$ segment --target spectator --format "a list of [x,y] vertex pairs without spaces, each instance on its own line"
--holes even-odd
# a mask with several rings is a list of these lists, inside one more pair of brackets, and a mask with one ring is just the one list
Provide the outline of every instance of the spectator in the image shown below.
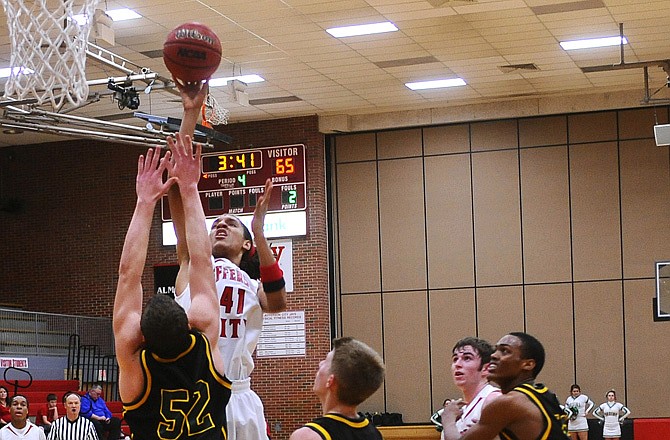
[[616,401],[616,391],[612,389],[606,393],[607,402],[602,404],[594,410],[593,415],[603,423],[603,428],[602,437],[605,439],[610,439],[619,440],[621,436],[621,426],[620,426],[624,419],[630,415],[630,410],[622,404]]
[[81,415],[89,419],[95,427],[98,437],[102,440],[106,431],[108,434],[108,440],[119,440],[121,432],[121,420],[113,416],[111,412],[108,408],[102,396],[103,392],[102,388],[99,384],[95,384],[90,388],[89,392],[84,395],[81,400]]
[[0,428],[4,427],[10,422],[11,418],[9,410],[8,395],[8,390],[4,386],[0,386]]
[[573,384],[571,387],[571,394],[566,400],[566,408],[570,410],[568,425],[568,430],[571,440],[588,440],[588,434],[589,428],[586,416],[594,406],[594,402],[586,395],[581,393],[581,387],[577,384]]
[[40,407],[37,412],[36,419],[36,425],[41,427],[44,431],[47,436],[51,428],[52,422],[56,420],[59,416],[57,406],[57,398],[55,394],[48,394],[46,399],[47,401],[47,405],[46,409]]
[[10,423],[0,429],[0,440],[47,440],[44,432],[28,420],[28,402],[24,395],[15,395],[10,402]]
[[66,410],[65,416],[58,419],[53,422],[47,440],[98,440],[94,425],[87,419],[80,416],[81,402],[81,397],[76,392],[70,391],[64,394],[63,400]]

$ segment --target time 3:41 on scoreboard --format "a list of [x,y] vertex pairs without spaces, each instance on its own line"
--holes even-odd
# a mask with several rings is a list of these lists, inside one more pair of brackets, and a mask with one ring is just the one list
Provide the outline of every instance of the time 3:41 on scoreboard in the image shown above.
[[[202,174],[198,187],[206,217],[215,217],[225,213],[240,214],[253,213],[258,199],[263,193],[266,179],[272,179],[274,186],[268,212],[280,212],[305,210],[307,205],[306,196],[306,177],[305,148],[304,144],[268,147],[243,150],[233,150],[210,153],[203,153],[201,166]],[[171,217],[168,205],[164,196],[162,206],[163,219],[168,221]]]

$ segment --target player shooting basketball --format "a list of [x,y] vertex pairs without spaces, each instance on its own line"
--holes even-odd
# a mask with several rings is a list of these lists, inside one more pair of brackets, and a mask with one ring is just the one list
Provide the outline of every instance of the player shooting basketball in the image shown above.
[[[258,199],[252,222],[253,237],[245,225],[234,215],[225,214],[216,219],[210,232],[211,252],[214,268],[222,327],[219,348],[224,358],[226,377],[232,381],[232,396],[226,409],[228,424],[228,440],[267,440],[267,429],[263,405],[259,397],[250,387],[250,376],[254,367],[253,353],[260,337],[264,313],[276,313],[286,309],[286,293],[283,275],[264,235],[263,227],[273,188],[272,182],[268,179],[265,185],[263,196]],[[191,292],[190,244],[184,239],[181,186],[174,185],[169,191],[168,198],[177,238],[177,255],[180,267],[176,282],[176,301],[189,311]],[[207,92],[207,82],[177,85],[181,92],[184,111],[180,133],[192,135],[200,109]]]
[[[135,210],[126,237],[120,261],[119,278],[114,307],[113,322],[117,358],[119,365],[119,393],[124,404],[124,413],[134,437],[150,440],[188,437],[192,439],[211,440],[225,440],[225,407],[230,397],[230,383],[219,373],[225,369],[219,351],[209,348],[218,341],[219,329],[218,309],[211,260],[211,249],[204,223],[205,219],[197,188],[200,172],[201,146],[197,146],[194,156],[190,137],[177,134],[176,140],[168,139],[170,150],[161,160],[159,149],[149,149],[146,155],[139,158],[136,184],[137,200]],[[143,298],[141,279],[146,259],[149,236],[155,205],[171,186],[178,182],[180,186],[185,224],[185,238],[190,250],[190,279],[192,304],[188,314],[170,297],[163,295],[153,296],[142,313]],[[164,182],[162,175],[167,169],[171,177]]]

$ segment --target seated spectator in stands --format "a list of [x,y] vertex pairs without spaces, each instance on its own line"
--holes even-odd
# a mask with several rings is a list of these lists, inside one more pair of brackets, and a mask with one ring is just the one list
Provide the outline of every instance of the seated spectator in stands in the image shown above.
[[73,391],[67,391],[63,397],[66,412],[64,417],[59,418],[53,422],[47,440],[99,440],[94,426],[90,420],[80,416],[81,402],[81,396]]
[[10,423],[4,426],[0,431],[0,440],[47,440],[44,432],[38,427],[28,420],[28,402],[25,396],[16,394],[11,400],[9,409],[10,413]]
[[11,420],[9,408],[8,390],[4,386],[0,386],[0,428],[6,426]]
[[57,396],[54,394],[48,394],[46,399],[47,401],[47,406],[45,410],[42,406],[37,412],[35,424],[41,427],[47,436],[51,428],[52,422],[56,420],[59,416],[57,406]]
[[99,439],[103,439],[104,432],[108,432],[108,440],[119,440],[121,432],[121,420],[113,416],[102,397],[102,388],[99,384],[95,384],[91,388],[88,393],[83,396],[81,402],[81,415],[89,419],[94,425]]

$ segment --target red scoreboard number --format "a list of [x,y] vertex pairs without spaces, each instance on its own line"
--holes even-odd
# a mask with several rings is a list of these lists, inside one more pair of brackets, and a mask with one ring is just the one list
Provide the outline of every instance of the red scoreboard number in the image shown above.
[[[268,212],[278,212],[306,210],[306,186],[305,147],[302,143],[286,146],[268,147],[246,150],[223,151],[203,154],[201,165],[202,176],[198,186],[206,217],[215,217],[225,213],[238,214],[246,214],[253,213],[258,199],[264,192],[265,180],[272,179],[274,186]],[[162,201],[163,221],[171,218],[166,196]]]

